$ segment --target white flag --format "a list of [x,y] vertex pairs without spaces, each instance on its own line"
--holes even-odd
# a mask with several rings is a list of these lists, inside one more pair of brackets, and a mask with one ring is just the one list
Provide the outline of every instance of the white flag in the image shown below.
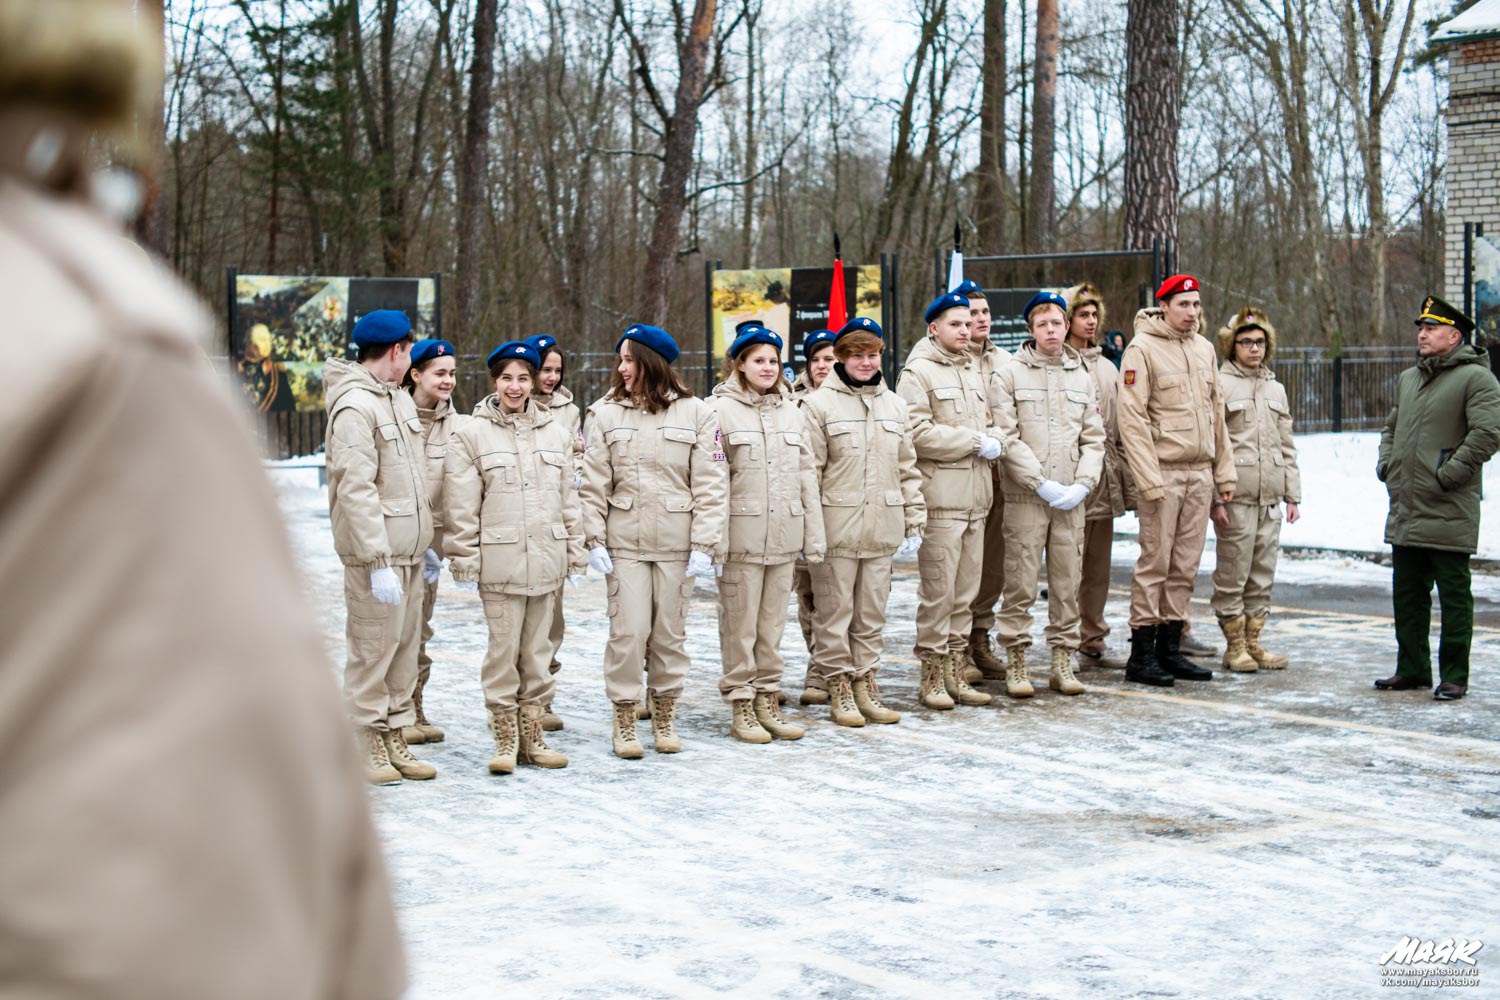
[[950,292],[957,288],[963,281],[963,256],[961,251],[955,250],[952,255],[950,266],[948,282],[948,288]]

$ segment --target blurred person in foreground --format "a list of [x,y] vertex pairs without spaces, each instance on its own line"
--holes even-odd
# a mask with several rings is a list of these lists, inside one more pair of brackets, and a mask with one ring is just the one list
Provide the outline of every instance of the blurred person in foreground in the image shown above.
[[203,354],[211,320],[177,283],[124,238],[98,205],[104,190],[89,156],[109,144],[129,153],[131,122],[147,119],[161,92],[161,23],[138,18],[124,0],[41,3],[0,0],[0,287],[13,312],[0,342],[29,372],[0,401],[7,429],[0,448],[0,669],[0,742],[7,764],[0,811],[7,846],[0,865],[0,997],[307,998],[399,996],[406,975],[384,866],[331,672],[247,428]]

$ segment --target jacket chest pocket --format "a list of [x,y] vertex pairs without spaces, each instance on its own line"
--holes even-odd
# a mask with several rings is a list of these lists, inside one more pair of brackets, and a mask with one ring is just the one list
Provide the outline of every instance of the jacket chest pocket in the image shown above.
[[1016,388],[1013,393],[1019,422],[1045,422],[1047,418],[1047,395],[1045,390],[1036,389]]
[[561,478],[565,459],[562,453],[553,451],[539,451],[537,455],[537,468],[544,488],[551,490],[559,490],[561,483]]
[[1238,430],[1250,426],[1255,417],[1253,401],[1242,399],[1230,401],[1225,404],[1225,416],[1226,422],[1231,429]]
[[1087,410],[1094,401],[1091,393],[1081,390],[1067,389],[1065,394],[1069,408],[1069,416],[1079,422],[1080,427]]
[[937,387],[929,391],[930,405],[934,416],[946,418],[952,420],[961,417],[965,410],[963,395],[963,389],[959,387]]
[[763,461],[761,434],[753,431],[733,431],[724,437],[731,466],[736,469],[759,464]]
[[609,451],[611,463],[615,465],[627,464],[636,461],[634,445],[636,432],[634,428],[624,427],[617,427],[604,432],[605,442]]
[[519,489],[519,472],[517,456],[514,452],[491,452],[480,455],[479,462],[486,488],[507,492]]
[[697,437],[695,429],[680,427],[662,427],[660,434],[659,449],[660,463],[665,466],[674,466],[685,467],[689,464],[691,449]]
[[376,429],[378,449],[383,461],[391,456],[404,457],[406,453],[406,444],[404,440],[404,432],[401,425],[396,423],[387,423],[379,425]]
[[828,424],[827,428],[829,455],[836,458],[852,457],[862,454],[864,450],[864,423],[855,421],[840,421]]
[[900,444],[906,427],[902,421],[887,419],[878,419],[876,423],[878,428],[876,435],[876,449],[873,457],[885,464],[893,473],[896,469],[900,458]]
[[1154,382],[1153,389],[1164,405],[1176,408],[1184,408],[1188,406],[1190,399],[1189,376],[1185,373],[1159,376]]

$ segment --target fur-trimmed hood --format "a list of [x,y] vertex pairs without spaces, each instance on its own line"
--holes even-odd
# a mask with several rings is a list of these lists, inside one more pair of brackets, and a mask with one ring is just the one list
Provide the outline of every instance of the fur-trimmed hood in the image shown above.
[[1258,308],[1247,306],[1238,311],[1217,333],[1217,349],[1222,360],[1234,361],[1233,339],[1236,333],[1244,327],[1255,327],[1264,331],[1267,339],[1267,348],[1262,360],[1263,365],[1268,364],[1273,358],[1277,342],[1277,337],[1275,329],[1263,312]]
[[1068,303],[1068,320],[1071,324],[1072,313],[1079,307],[1086,304],[1094,304],[1098,311],[1099,317],[1092,343],[1097,346],[1106,328],[1106,307],[1100,290],[1093,283],[1083,282],[1066,289],[1062,294]]

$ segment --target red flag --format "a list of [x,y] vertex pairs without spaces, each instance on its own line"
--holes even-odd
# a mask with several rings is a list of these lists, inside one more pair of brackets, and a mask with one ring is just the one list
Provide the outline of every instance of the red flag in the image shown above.
[[847,321],[844,273],[841,258],[836,256],[833,268],[832,288],[830,294],[827,328],[835,332],[839,331]]

